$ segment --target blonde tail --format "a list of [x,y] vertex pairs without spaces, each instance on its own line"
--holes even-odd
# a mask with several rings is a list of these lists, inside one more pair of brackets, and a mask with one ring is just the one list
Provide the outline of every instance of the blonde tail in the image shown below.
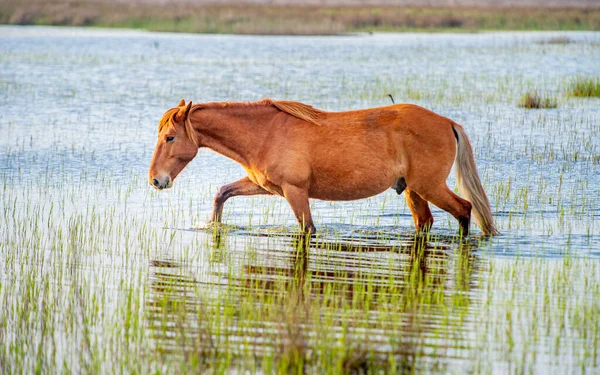
[[493,236],[499,234],[494,225],[489,201],[486,195],[480,180],[475,163],[472,148],[468,138],[462,127],[457,124],[453,124],[453,128],[457,137],[457,152],[455,161],[456,165],[457,178],[460,194],[472,204],[472,212],[476,222],[484,234]]

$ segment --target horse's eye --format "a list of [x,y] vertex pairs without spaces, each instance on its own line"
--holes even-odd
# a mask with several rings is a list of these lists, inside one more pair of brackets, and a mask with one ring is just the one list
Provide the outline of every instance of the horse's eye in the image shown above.
[[174,141],[175,137],[173,136],[169,136],[167,137],[166,138],[166,142],[169,143]]

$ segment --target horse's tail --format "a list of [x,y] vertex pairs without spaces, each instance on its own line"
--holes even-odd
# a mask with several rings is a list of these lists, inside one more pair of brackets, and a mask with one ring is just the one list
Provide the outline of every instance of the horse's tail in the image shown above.
[[486,195],[480,180],[475,163],[472,148],[468,138],[463,128],[457,124],[453,124],[453,129],[457,139],[456,170],[460,194],[471,203],[474,218],[483,233],[487,235],[495,235],[499,234],[494,225],[489,201]]

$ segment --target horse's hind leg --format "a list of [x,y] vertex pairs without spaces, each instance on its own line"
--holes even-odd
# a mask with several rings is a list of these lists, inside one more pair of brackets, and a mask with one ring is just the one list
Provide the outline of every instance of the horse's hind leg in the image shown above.
[[429,231],[432,225],[434,220],[428,205],[427,201],[422,198],[414,191],[409,189],[405,189],[405,198],[409,208],[411,211],[417,231]]
[[471,213],[471,202],[461,198],[455,194],[444,184],[437,185],[438,186],[420,190],[419,195],[436,206],[452,214],[458,221],[460,226],[461,234],[467,236],[469,232],[469,228]]
[[271,193],[251,181],[248,177],[244,177],[244,178],[229,184],[222,186],[219,190],[214,199],[214,205],[211,217],[211,222],[216,223],[220,223],[221,221],[224,202],[232,197],[237,196],[266,195],[270,195]]

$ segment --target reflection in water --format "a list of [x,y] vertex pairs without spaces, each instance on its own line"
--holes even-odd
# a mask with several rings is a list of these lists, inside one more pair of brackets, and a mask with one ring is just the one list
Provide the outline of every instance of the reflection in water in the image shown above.
[[[156,260],[151,262],[150,292],[146,304],[149,328],[155,333],[156,345],[161,351],[195,356],[198,361],[222,361],[224,356],[246,358],[249,351],[260,365],[261,358],[293,354],[304,358],[308,366],[318,360],[322,351],[342,350],[344,366],[366,366],[367,360],[388,368],[391,360],[397,370],[405,366],[409,369],[444,367],[461,358],[461,349],[469,345],[461,332],[471,304],[469,295],[478,285],[476,276],[483,266],[475,253],[476,243],[461,242],[454,238],[396,235],[379,241],[372,236],[357,236],[341,239],[319,238],[310,240],[296,237],[255,237],[255,247],[240,254],[226,243],[236,234],[230,234],[228,238],[215,238],[210,271],[206,272],[206,265],[200,265],[197,272],[193,266],[185,265],[174,267],[172,261]],[[223,268],[223,259],[234,266]]]

